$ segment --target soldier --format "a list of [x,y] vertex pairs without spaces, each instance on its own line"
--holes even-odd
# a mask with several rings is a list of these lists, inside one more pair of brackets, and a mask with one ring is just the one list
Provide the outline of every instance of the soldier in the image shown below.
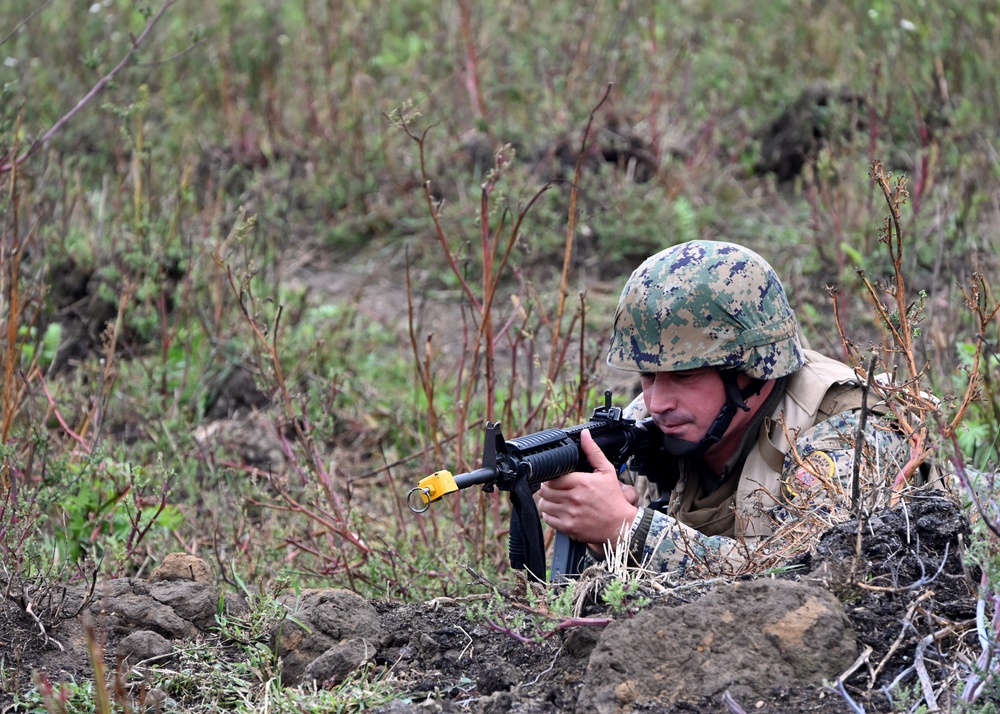
[[[647,259],[628,279],[619,300],[607,362],[611,367],[639,373],[643,394],[625,410],[628,418],[651,418],[672,458],[646,465],[633,486],[620,484],[613,466],[585,431],[580,443],[596,472],[569,474],[541,484],[539,508],[545,523],[601,553],[604,545],[627,537],[632,561],[657,572],[681,571],[694,562],[730,572],[737,571],[754,545],[771,536],[779,526],[804,515],[835,510],[849,504],[862,395],[854,369],[801,346],[797,322],[773,267],[753,251],[731,243],[697,240],[673,246]],[[898,473],[911,454],[906,438],[886,419],[869,416],[864,434],[864,478]]]

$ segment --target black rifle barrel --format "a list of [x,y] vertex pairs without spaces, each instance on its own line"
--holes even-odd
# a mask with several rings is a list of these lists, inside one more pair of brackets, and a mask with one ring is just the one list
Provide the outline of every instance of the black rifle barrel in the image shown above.
[[459,489],[465,488],[480,484],[485,484],[495,482],[497,475],[496,469],[489,467],[485,467],[469,472],[455,475],[454,480]]

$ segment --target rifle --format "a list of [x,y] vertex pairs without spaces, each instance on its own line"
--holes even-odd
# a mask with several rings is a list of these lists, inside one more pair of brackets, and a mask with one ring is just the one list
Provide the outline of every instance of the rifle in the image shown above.
[[[431,502],[460,489],[480,484],[487,493],[496,489],[509,492],[512,504],[509,549],[511,568],[526,569],[535,580],[545,581],[545,552],[540,520],[532,495],[542,482],[576,471],[593,471],[580,446],[580,434],[588,428],[596,443],[620,473],[631,458],[635,468],[662,449],[658,429],[647,430],[649,419],[640,422],[623,418],[621,408],[612,406],[612,392],[605,390],[605,405],[595,409],[589,422],[564,429],[550,429],[505,441],[498,422],[487,422],[481,469],[452,476],[447,470],[438,471],[424,478],[407,495],[407,504],[414,513],[421,513],[429,509]],[[586,554],[586,546],[557,531],[550,580],[556,583],[579,573]]]

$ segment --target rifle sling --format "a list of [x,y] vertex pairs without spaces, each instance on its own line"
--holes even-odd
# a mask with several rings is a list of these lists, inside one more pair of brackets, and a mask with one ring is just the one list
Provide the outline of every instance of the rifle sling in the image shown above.
[[527,569],[532,577],[540,582],[544,582],[546,573],[544,540],[539,516],[527,478],[516,478],[510,492],[512,506],[510,538],[514,539],[519,534],[523,548],[510,548],[511,567],[515,569]]

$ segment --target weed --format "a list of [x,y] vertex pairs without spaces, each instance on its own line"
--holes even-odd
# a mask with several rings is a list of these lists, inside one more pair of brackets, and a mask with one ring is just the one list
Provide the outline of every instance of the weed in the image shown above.
[[79,683],[75,681],[53,684],[43,673],[35,674],[35,687],[22,695],[15,695],[14,702],[19,709],[34,714],[89,714],[96,711],[106,714],[114,712],[128,712],[127,708],[117,707],[97,708],[95,693],[96,685],[91,681]]
[[633,613],[649,605],[651,601],[649,597],[641,594],[642,583],[638,580],[627,581],[617,578],[610,580],[601,593],[601,601],[609,607],[613,613],[618,614]]
[[526,644],[541,644],[563,630],[581,627],[604,627],[612,621],[608,617],[582,617],[571,614],[566,608],[576,599],[570,587],[562,594],[547,593],[535,594],[528,588],[525,602],[512,601],[496,592],[492,599],[475,605],[468,610],[467,617],[471,620],[484,622],[489,628],[505,634],[517,641]]
[[[148,475],[143,468],[117,462],[101,454],[97,454],[79,468],[71,464],[57,500],[53,501],[52,519],[61,525],[62,537],[57,546],[70,563],[76,563],[87,557],[95,561],[107,559],[111,572],[120,573],[133,563],[136,550],[153,527],[173,530],[180,526],[182,518],[176,507],[168,505],[166,500],[172,475],[161,471]],[[160,493],[152,496],[148,490],[155,484],[160,484]]]
[[[691,236],[735,240],[774,255],[812,342],[840,351],[840,340],[816,287],[836,283],[838,320],[850,330],[857,365],[900,375],[908,393],[879,393],[897,405],[896,423],[913,435],[913,469],[925,457],[966,463],[969,482],[987,483],[996,466],[996,314],[988,276],[995,274],[996,12],[982,3],[825,3],[803,12],[784,1],[751,11],[741,2],[580,6],[559,1],[527,11],[514,2],[481,13],[473,4],[277,3],[50,4],[40,8],[14,0],[0,35],[0,520],[6,603],[35,612],[44,632],[59,614],[38,609],[54,582],[137,573],[148,559],[177,548],[215,558],[225,578],[266,599],[273,583],[342,585],[368,594],[412,599],[469,591],[464,565],[504,574],[508,509],[497,495],[463,494],[446,514],[413,519],[400,498],[415,473],[478,467],[483,420],[500,420],[509,436],[580,421],[609,376],[600,361],[617,285],[641,257]],[[273,613],[260,601],[257,620],[226,619],[228,649],[190,649],[190,668],[169,675],[176,701],[246,709],[279,699],[269,655],[255,639]],[[814,127],[826,138],[789,182],[754,174],[763,149],[759,131],[816,80],[844,90],[858,103],[817,106]],[[532,640],[566,618],[569,587],[554,602],[532,601],[521,618],[496,606],[493,621]],[[336,708],[379,695],[383,680],[371,672],[341,694],[297,692],[284,708]],[[250,447],[266,441],[281,458],[255,459],[234,442],[217,448],[196,437],[251,420]],[[894,205],[906,192],[909,217],[880,232],[867,224],[883,199]],[[626,573],[607,595],[627,610],[643,595]],[[251,666],[213,673],[211,664],[234,652],[256,658]],[[247,400],[218,396],[237,387],[235,374],[248,375]],[[996,559],[988,526],[977,559]],[[344,289],[350,267],[363,264],[364,277]],[[870,368],[867,342],[878,343],[881,363]],[[939,406],[917,400],[924,390],[943,397]],[[882,155],[881,181],[864,171]],[[889,170],[911,176],[904,186],[889,180]],[[400,96],[415,100],[394,116]]]
[[275,693],[270,699],[269,711],[292,714],[306,710],[311,710],[347,714],[369,711],[397,700],[407,704],[411,703],[411,698],[404,692],[400,692],[394,684],[391,671],[378,672],[370,665],[364,665],[334,687],[321,689],[314,686],[310,687],[287,688]]

